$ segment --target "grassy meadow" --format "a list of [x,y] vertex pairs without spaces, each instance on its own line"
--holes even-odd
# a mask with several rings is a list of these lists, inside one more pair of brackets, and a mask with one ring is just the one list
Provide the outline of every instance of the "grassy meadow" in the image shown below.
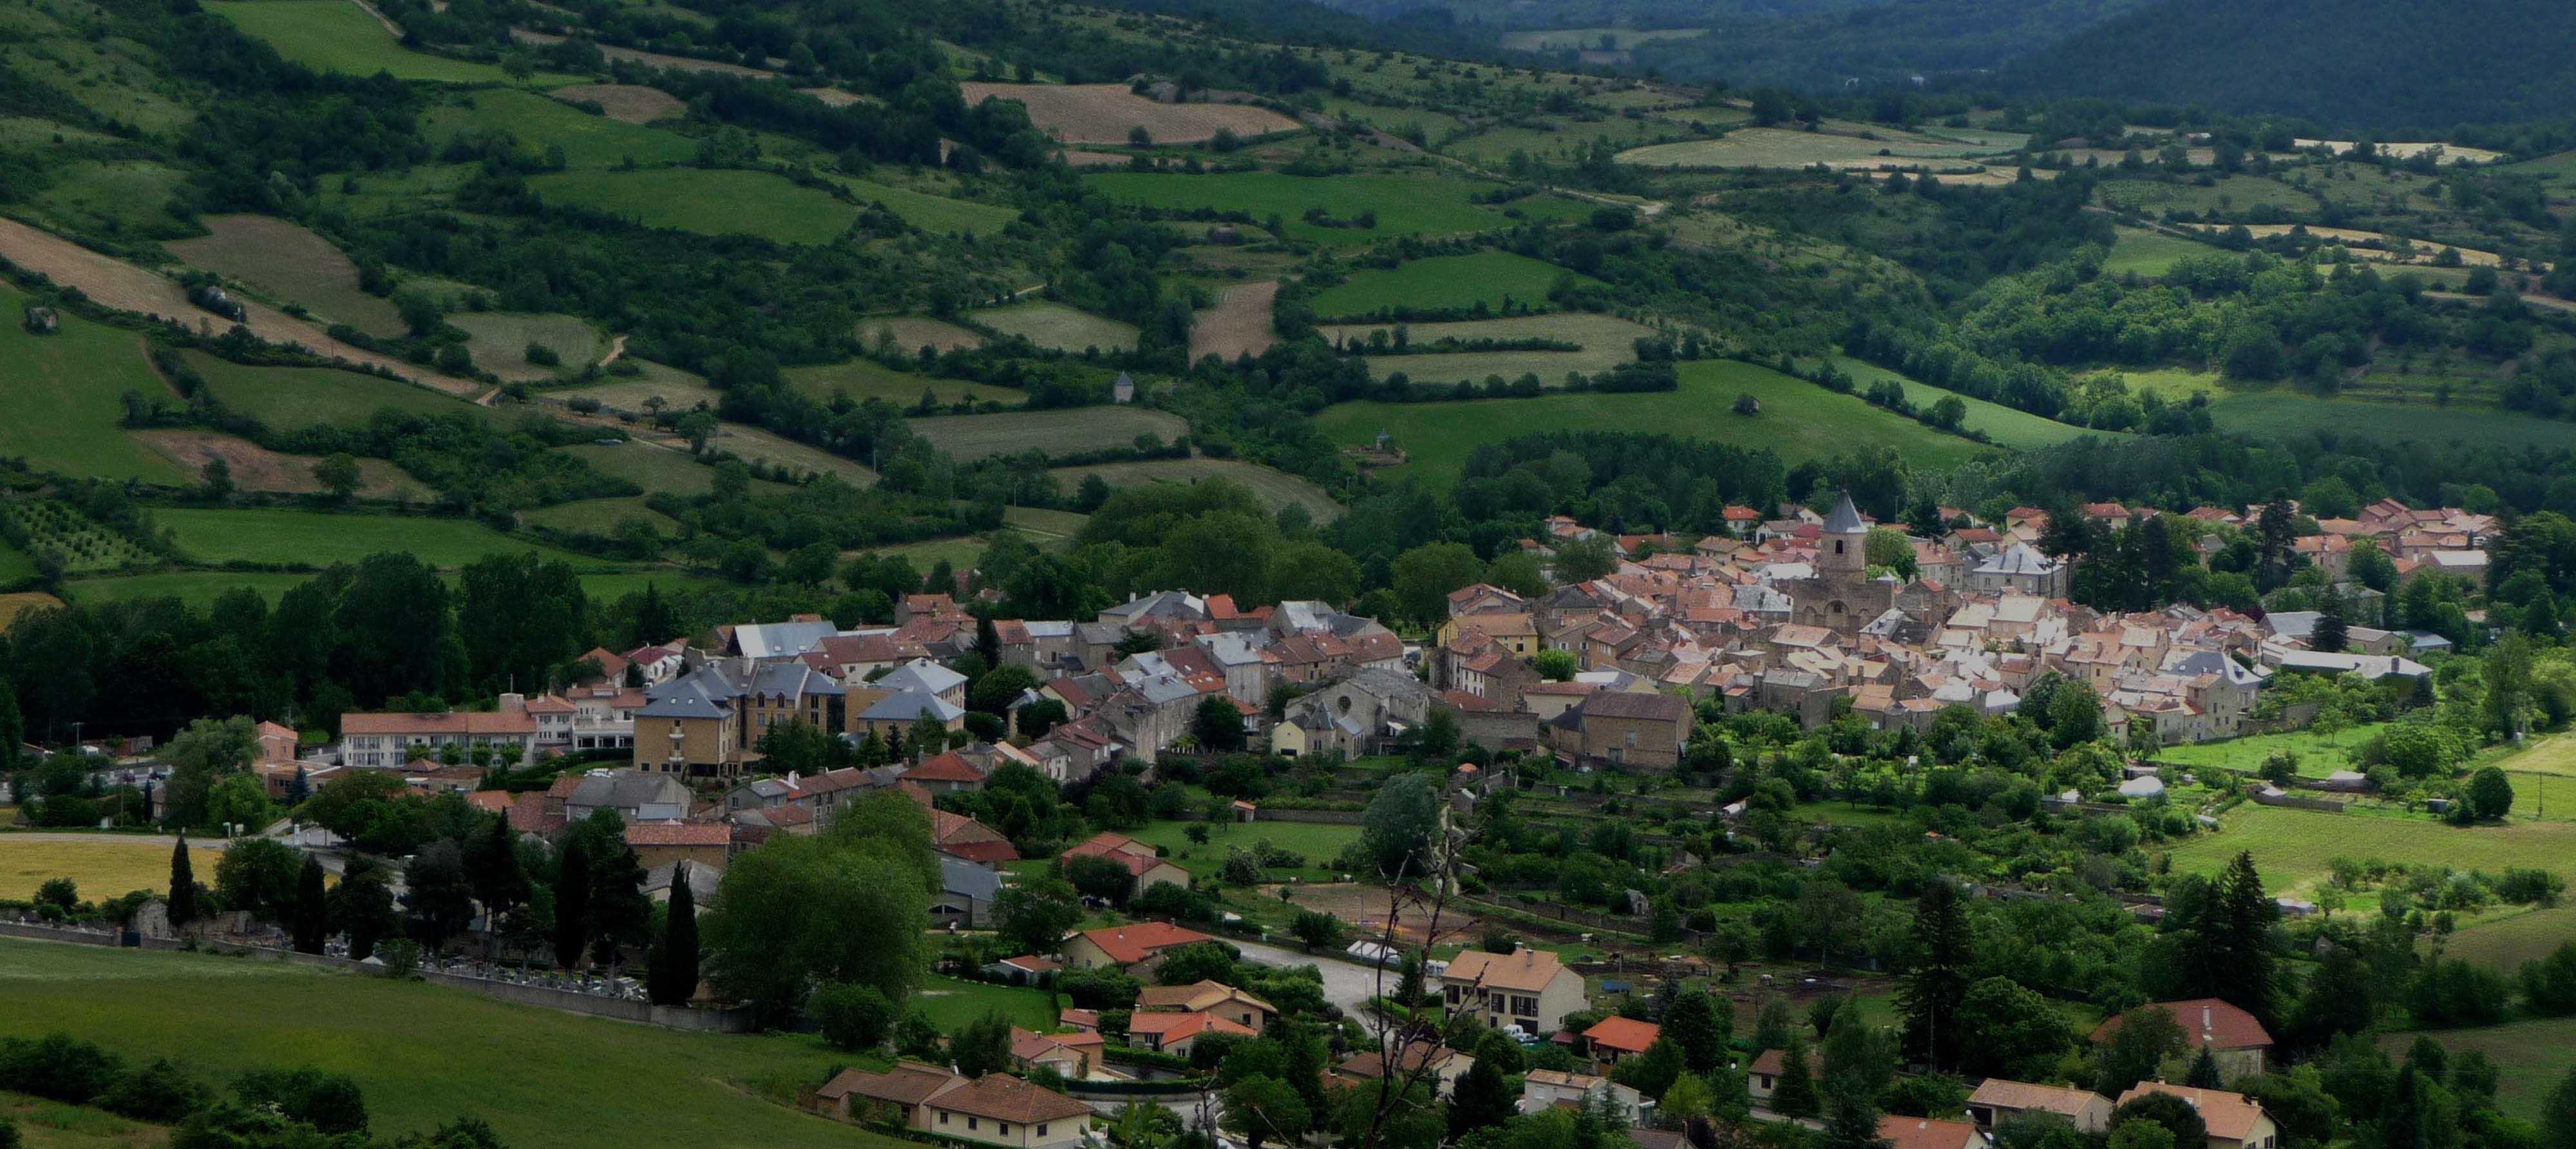
[[1127,406],[1096,406],[1076,408],[908,419],[912,431],[963,462],[995,455],[1035,450],[1051,453],[1083,453],[1131,445],[1140,434],[1154,434],[1167,443],[1188,433],[1187,421],[1168,413]]
[[588,113],[555,99],[520,90],[484,90],[459,94],[427,114],[424,133],[431,141],[444,141],[460,133],[504,132],[516,138],[523,146],[542,153],[550,147],[562,147],[566,163],[573,168],[608,168],[628,161],[647,166],[686,162],[696,154],[696,142],[684,136]]
[[992,233],[1018,217],[1014,209],[907,189],[845,176],[829,176],[832,180],[863,202],[878,204],[919,230],[943,234]]
[[1042,1032],[1055,1028],[1057,1009],[1053,994],[1038,989],[966,981],[933,975],[911,1003],[943,1033],[952,1033],[990,1013],[998,1012],[1016,1026]]
[[409,551],[434,568],[457,568],[494,554],[534,551],[547,560],[568,562],[580,570],[600,567],[602,561],[511,536],[469,520],[285,510],[218,508],[171,508],[155,511],[155,524],[174,532],[182,552],[202,562],[304,563],[320,566],[389,551]]
[[971,319],[1006,335],[1018,335],[1041,347],[1077,352],[1094,347],[1104,350],[1134,350],[1139,334],[1133,325],[1087,313],[1064,304],[1043,300],[1032,300],[968,313]]
[[2337,771],[2354,768],[2354,758],[2386,724],[2370,724],[2327,735],[2308,729],[2173,746],[2157,751],[2154,761],[2185,766],[2204,766],[2251,773],[2259,770],[2271,755],[2284,751],[2298,755],[2298,772],[2301,777],[2323,778]]
[[1209,479],[1222,479],[1246,486],[1274,512],[1292,503],[1304,506],[1317,524],[1336,518],[1343,510],[1322,487],[1310,481],[1265,465],[1239,460],[1196,457],[1191,458],[1116,463],[1055,469],[1053,473],[1062,489],[1070,492],[1091,475],[1098,474],[1110,487],[1117,488],[1153,483],[1192,483]]
[[[1248,212],[1257,222],[1273,214],[1281,216],[1288,236],[1337,247],[1365,245],[1402,235],[1456,235],[1496,229],[1520,219],[1571,219],[1588,215],[1594,205],[1552,196],[1534,196],[1500,205],[1476,204],[1470,198],[1497,185],[1445,175],[1367,173],[1314,178],[1264,171],[1195,176],[1160,173],[1106,172],[1085,177],[1116,200],[1162,209],[1207,209]],[[1304,220],[1306,211],[1319,206],[1334,220],[1355,223],[1361,212],[1376,212],[1376,227],[1326,227]]]
[[253,416],[274,429],[286,430],[321,424],[345,427],[361,426],[381,409],[428,416],[464,415],[488,419],[490,410],[428,389],[374,375],[332,368],[252,366],[232,363],[201,351],[181,351],[184,361],[205,380],[213,395],[228,409]]
[[1212,835],[1207,845],[1192,844],[1185,835],[1190,823],[1158,820],[1131,835],[1141,841],[1164,848],[1170,861],[1202,879],[1218,877],[1230,849],[1251,847],[1265,839],[1278,848],[1305,855],[1307,866],[1272,872],[1275,877],[1295,875],[1310,881],[1332,879],[1340,875],[1330,864],[1345,846],[1361,837],[1361,826],[1317,823],[1263,822],[1206,824]]
[[[571,315],[492,312],[463,312],[447,315],[446,322],[468,333],[468,348],[476,364],[505,380],[524,381],[550,378],[598,362],[609,342],[586,320]],[[558,367],[529,363],[525,354],[532,343],[554,350],[560,361]]]
[[140,334],[98,324],[64,313],[57,333],[38,337],[19,322],[28,298],[4,282],[0,287],[0,365],[0,411],[0,456],[23,456],[34,466],[81,477],[175,484],[188,481],[173,464],[124,434],[119,424],[124,411],[120,395],[129,390],[152,396],[173,396],[148,362]]
[[1720,138],[1648,146],[1623,152],[1616,157],[1621,162],[1644,166],[1693,168],[1800,167],[1820,163],[1842,166],[1866,166],[1973,157],[1997,151],[1995,147],[1881,129],[1873,133],[1881,138],[1763,127],[1736,128]]
[[1371,269],[1352,272],[1343,283],[1318,293],[1310,302],[1317,315],[1327,318],[1368,317],[1399,307],[1423,309],[1469,308],[1480,302],[1499,312],[1508,300],[1543,306],[1553,285],[1566,276],[1586,286],[1598,281],[1532,258],[1505,251],[1489,250],[1463,255],[1430,257],[1409,261],[1392,270]]
[[2276,895],[2313,893],[2330,876],[2332,859],[2343,857],[2480,869],[2494,874],[2514,866],[2547,868],[2566,876],[2576,876],[2576,822],[2510,821],[2502,825],[2456,828],[2428,818],[2326,813],[2246,804],[2226,814],[2221,830],[2184,840],[2169,851],[2178,872],[2214,874],[2240,851],[2250,851],[2270,890]]
[[[437,56],[409,50],[368,11],[346,0],[213,0],[204,6],[229,20],[251,37],[267,42],[287,59],[317,70],[367,77],[383,71],[400,80],[477,85],[502,85],[509,79],[498,66]],[[579,77],[539,72],[530,81],[539,86],[556,86],[579,81]]]
[[2498,1110],[2508,1116],[2536,1122],[2541,1118],[2544,1100],[2576,1067],[2576,1016],[2518,1021],[2491,1027],[2382,1034],[2378,1042],[2392,1059],[2401,1059],[2418,1036],[2429,1036],[2455,1054],[2476,1050],[2484,1052],[2500,1072],[2497,1093]]
[[0,984],[8,988],[12,1033],[68,1032],[132,1058],[171,1057],[203,1079],[224,1080],[253,1067],[309,1065],[350,1076],[360,1085],[376,1133],[423,1131],[468,1112],[484,1118],[513,1149],[620,1149],[635,1145],[879,1147],[897,1144],[879,1135],[797,1112],[744,1088],[820,1081],[831,1065],[848,1061],[810,1037],[695,1034],[506,1004],[462,990],[325,971],[273,961],[185,953],[131,951],[0,940]]
[[300,225],[268,216],[235,214],[206,216],[199,219],[210,234],[202,238],[167,242],[164,246],[191,267],[205,269],[252,285],[281,301],[304,305],[321,320],[345,322],[373,335],[397,335],[405,330],[397,310],[388,299],[361,291],[356,265],[326,238]]
[[856,217],[859,209],[821,192],[766,172],[727,169],[663,168],[637,171],[575,171],[543,174],[529,179],[529,186],[548,202],[576,205],[624,218],[645,227],[721,235],[751,235],[783,244],[823,244],[841,235]]
[[1835,366],[1856,379],[1860,390],[1882,381],[1897,381],[1917,410],[1927,409],[1946,396],[1959,398],[1968,410],[1960,425],[1963,429],[1982,431],[1998,445],[2015,450],[2030,450],[2050,446],[2088,435],[2116,436],[2121,433],[2096,431],[2052,420],[2011,407],[1914,381],[1888,369],[1844,356],[1836,356]]
[[[1496,375],[1508,380],[1535,373],[1544,386],[1562,385],[1566,373],[1597,374],[1636,360],[1634,341],[1659,334],[1653,328],[1614,316],[1584,312],[1562,312],[1511,318],[1403,325],[1413,346],[1422,347],[1448,337],[1467,342],[1478,340],[1544,339],[1577,345],[1581,350],[1509,350],[1366,356],[1371,375],[1383,379],[1400,372],[1417,383],[1481,382]],[[1393,325],[1371,324],[1320,328],[1326,339],[1358,342],[1383,329],[1393,338]]]
[[2117,241],[2103,264],[2102,271],[2114,275],[2131,272],[2150,277],[2160,276],[2171,269],[2177,261],[2191,256],[2213,254],[2220,250],[2209,245],[2159,232],[2127,227],[2116,228]]
[[[1681,365],[1678,391],[1624,394],[1554,394],[1534,398],[1400,404],[1361,402],[1334,405],[1316,416],[1325,435],[1344,445],[1368,445],[1382,428],[1393,432],[1396,445],[1411,456],[1403,470],[1441,487],[1455,480],[1473,446],[1545,431],[1652,431],[1772,450],[1790,464],[1826,459],[1868,443],[1893,446],[1918,466],[1950,466],[1992,449],[1871,407],[1855,396],[1841,395],[1766,368],[1734,361],[1701,361]],[[1753,394],[1763,407],[1755,416],[1734,415],[1731,407],[1738,394]]]

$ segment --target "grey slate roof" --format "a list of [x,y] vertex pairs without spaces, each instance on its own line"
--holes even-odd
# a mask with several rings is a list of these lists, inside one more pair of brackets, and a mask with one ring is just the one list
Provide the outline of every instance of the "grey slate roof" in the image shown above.
[[915,690],[907,690],[889,696],[877,702],[862,713],[861,718],[878,721],[915,721],[926,711],[943,723],[961,717],[964,712],[961,708],[927,692]]
[[1847,491],[1840,492],[1837,503],[1822,525],[1822,532],[1828,534],[1854,534],[1865,533],[1867,527],[1860,517]]

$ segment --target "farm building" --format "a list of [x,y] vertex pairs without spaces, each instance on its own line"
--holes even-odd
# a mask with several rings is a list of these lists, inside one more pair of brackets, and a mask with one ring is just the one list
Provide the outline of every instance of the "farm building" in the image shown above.
[[1130,375],[1122,371],[1113,382],[1112,391],[1113,402],[1119,404],[1128,404],[1134,401],[1136,390],[1135,384]]

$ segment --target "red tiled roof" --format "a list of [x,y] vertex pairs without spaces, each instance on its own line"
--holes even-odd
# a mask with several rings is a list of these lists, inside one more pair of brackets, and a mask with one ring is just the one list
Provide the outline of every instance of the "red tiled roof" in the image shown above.
[[436,733],[478,735],[511,734],[534,734],[536,727],[533,717],[524,712],[451,712],[432,714],[386,712],[382,713],[349,713],[342,716],[343,735],[391,735]]
[[1115,961],[1123,965],[1145,960],[1162,949],[1212,940],[1208,935],[1167,923],[1145,922],[1125,926],[1101,928],[1083,932],[1079,936],[1089,940]]
[[634,823],[626,827],[625,836],[629,846],[723,846],[731,842],[731,828],[721,823],[688,823],[672,821]]
[[976,783],[983,781],[983,774],[955,751],[949,751],[920,763],[905,771],[901,778],[906,781],[921,782]]
[[[2183,1031],[2190,1046],[2211,1048],[2218,1051],[2270,1047],[2274,1039],[2250,1013],[2217,998],[2205,998],[2151,1004],[2170,1014]],[[2122,1018],[2116,1014],[2095,1030],[2091,1039],[2097,1042],[2105,1040],[2121,1026]]]
[[1975,1144],[1978,1136],[1976,1127],[1972,1123],[1895,1115],[1886,1115],[1881,1118],[1878,1131],[1880,1139],[1895,1149],[1966,1149]]
[[1642,1052],[1654,1043],[1660,1035],[1660,1028],[1655,1024],[1623,1017],[1610,1017],[1602,1020],[1585,1031],[1584,1035],[1593,1045],[1627,1053]]

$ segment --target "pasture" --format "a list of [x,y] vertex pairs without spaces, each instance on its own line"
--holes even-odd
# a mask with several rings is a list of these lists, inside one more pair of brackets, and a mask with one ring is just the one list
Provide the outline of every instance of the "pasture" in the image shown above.
[[980,403],[989,401],[1015,407],[1026,401],[1026,394],[1016,389],[914,374],[889,368],[871,359],[862,358],[839,364],[787,369],[785,375],[792,388],[826,403],[843,394],[854,401],[881,399],[909,408],[918,403],[926,390],[943,404],[963,399]]
[[2535,1122],[2540,1119],[2545,1099],[2576,1067],[2576,1016],[2516,1021],[2483,1028],[2383,1033],[2378,1041],[2391,1058],[2401,1058],[2418,1036],[2429,1036],[2455,1054],[2476,1050],[2483,1052],[2500,1071],[2497,1093],[2498,1109],[2507,1116]]
[[2545,957],[2570,940],[2576,940],[2576,906],[2561,905],[2557,907],[2501,910],[2472,917],[2443,944],[2449,956],[2496,968],[2511,975],[2525,962]]
[[1089,522],[1089,516],[1083,513],[1036,507],[1011,506],[1004,509],[1003,522],[1011,529],[1034,539],[1047,540],[1067,540],[1077,534]]
[[[1443,173],[1364,173],[1317,178],[1262,171],[1193,176],[1167,173],[1103,172],[1084,177],[1116,200],[1156,209],[1243,212],[1258,222],[1277,214],[1288,237],[1335,247],[1360,246],[1401,235],[1457,235],[1493,230],[1523,219],[1573,219],[1588,216],[1595,206],[1563,197],[1537,195],[1498,205],[1474,203],[1471,197],[1499,186]],[[1311,222],[1304,218],[1309,209],[1321,209],[1329,222]],[[1374,213],[1375,226],[1358,226],[1362,213]]]
[[[216,432],[179,428],[158,428],[128,432],[191,475],[200,474],[218,457],[226,463],[233,483],[241,490],[293,494],[315,493],[325,489],[311,472],[319,457],[281,454],[235,436]],[[429,500],[435,492],[387,460],[358,457],[361,480],[356,494],[367,499]]]
[[679,525],[675,520],[649,507],[642,496],[582,500],[530,510],[520,514],[521,524],[601,536],[615,536],[629,520],[640,521],[665,536],[678,534]]
[[1076,408],[910,419],[907,424],[914,433],[962,462],[1031,450],[1057,454],[1080,454],[1132,445],[1140,435],[1152,434],[1167,443],[1189,432],[1188,422],[1175,414],[1127,406],[1095,406]]
[[928,232],[954,235],[967,233],[992,234],[1018,216],[1016,209],[946,196],[932,194],[844,176],[827,176],[862,202],[878,204],[916,228]]
[[647,401],[658,398],[671,411],[685,411],[703,403],[712,409],[721,397],[720,393],[697,375],[681,369],[630,357],[620,361],[637,364],[640,374],[632,376],[603,375],[606,381],[592,385],[549,391],[548,395],[567,399],[580,398],[596,399],[614,411],[640,415],[648,410]]
[[1014,100],[1026,106],[1030,120],[1039,130],[1067,144],[1128,145],[1134,129],[1142,127],[1156,144],[1190,144],[1210,141],[1221,129],[1244,139],[1301,128],[1299,122],[1255,105],[1215,103],[1168,104],[1134,94],[1124,83],[1075,85],[1015,84],[970,81],[959,85],[966,104],[971,107],[993,99]]
[[621,217],[640,226],[713,235],[751,235],[783,244],[823,244],[843,234],[860,210],[816,189],[801,187],[774,173],[729,169],[665,168],[626,172],[602,171],[546,173],[528,179],[529,186],[548,202],[573,204]]
[[104,233],[150,239],[177,239],[193,234],[195,229],[169,212],[167,205],[186,177],[180,168],[147,159],[74,160],[54,167],[43,190],[29,199],[45,223],[61,231]]
[[2135,273],[2150,277],[2159,276],[2170,270],[2177,261],[2190,256],[2214,254],[2220,250],[2211,246],[2168,234],[2129,227],[2118,227],[2117,241],[2103,264],[2102,271],[2111,274]]
[[1839,369],[1854,377],[1862,391],[1881,380],[1897,382],[1918,410],[1927,409],[1944,397],[1957,397],[1968,409],[1960,424],[1961,428],[1985,432],[1997,445],[2016,450],[2033,450],[2089,435],[2116,436],[2120,433],[2094,431],[2051,420],[2012,407],[1916,382],[1887,369],[1839,355],[1834,362]]
[[623,123],[641,125],[664,119],[675,118],[685,113],[687,106],[676,98],[658,89],[640,85],[609,84],[563,86],[548,93],[550,97],[573,104],[591,103],[598,104],[607,118]]
[[1057,468],[1054,472],[1060,487],[1069,492],[1095,473],[1113,489],[1153,483],[1192,483],[1212,479],[1224,479],[1249,488],[1273,513],[1291,504],[1303,506],[1316,523],[1328,522],[1342,514],[1342,508],[1323,488],[1310,481],[1264,465],[1241,460],[1197,457],[1192,458],[1113,463],[1082,467]]
[[[510,82],[499,66],[437,56],[405,49],[395,34],[351,0],[213,0],[204,6],[229,20],[249,36],[267,42],[285,58],[313,69],[363,77],[385,72],[400,80],[475,85],[500,85]],[[540,72],[531,78],[532,85],[548,87],[577,82],[578,77]]]
[[1797,168],[1821,163],[1836,166],[1855,166],[1937,159],[1965,159],[2002,150],[1992,146],[1881,129],[1869,133],[1878,137],[1760,127],[1737,128],[1718,138],[1646,146],[1619,153],[1617,161],[1641,166],[1675,168]]
[[1279,283],[1272,280],[1236,284],[1220,289],[1216,305],[1195,313],[1190,340],[1190,356],[1193,361],[1211,354],[1230,362],[1244,355],[1260,355],[1278,341],[1272,321]]
[[1340,824],[1273,822],[1207,824],[1211,840],[1205,845],[1192,844],[1185,834],[1191,823],[1158,820],[1133,833],[1136,839],[1165,849],[1171,861],[1202,880],[1219,877],[1230,849],[1249,849],[1261,842],[1305,856],[1306,866],[1271,871],[1269,877],[1282,878],[1293,875],[1309,881],[1329,881],[1341,876],[1330,864],[1344,847],[1360,838],[1361,826]]
[[723,423],[710,445],[712,450],[729,453],[747,461],[779,469],[798,477],[830,475],[857,487],[871,486],[877,481],[875,472],[861,463],[759,428],[735,423]]
[[478,419],[489,419],[489,410],[434,391],[374,375],[331,368],[253,366],[233,363],[199,351],[181,351],[184,361],[205,380],[212,395],[228,409],[251,416],[274,429],[293,429],[319,424],[347,427],[361,426],[382,408],[424,416],[466,415]]
[[2462,828],[2423,818],[2328,813],[2247,804],[2225,814],[2221,830],[2181,841],[2169,850],[2176,872],[2214,874],[2240,851],[2250,851],[2274,896],[2315,892],[2331,874],[2331,861],[2338,856],[2499,872],[2509,867],[2547,868],[2564,875],[2576,875],[2576,823],[2531,821]]
[[[521,146],[542,154],[552,147],[562,147],[566,163],[573,168],[608,168],[628,161],[647,166],[684,162],[696,155],[696,141],[674,133],[640,126],[606,115],[592,115],[563,101],[572,97],[558,91],[555,98],[524,91],[503,89],[458,93],[425,115],[421,133],[436,146],[459,134],[498,132],[514,137]],[[668,101],[672,98],[654,89],[646,89]]]
[[970,312],[968,317],[1006,335],[1018,335],[1041,347],[1077,352],[1090,348],[1132,350],[1136,345],[1138,331],[1131,325],[1084,312],[1067,305],[1046,300],[1033,300]]
[[873,347],[881,337],[891,340],[895,347],[907,354],[916,354],[925,346],[941,351],[982,345],[985,337],[970,329],[927,316],[884,316],[865,319],[860,322],[861,337]]
[[376,1133],[422,1132],[467,1113],[482,1117],[515,1149],[615,1149],[642,1144],[834,1146],[882,1149],[898,1144],[878,1134],[796,1112],[742,1087],[818,1081],[831,1066],[848,1061],[810,1037],[697,1034],[511,1005],[458,989],[318,970],[282,962],[185,953],[112,950],[13,940],[0,943],[0,984],[8,985],[13,1032],[65,1031],[135,1059],[171,1056],[203,1078],[227,1079],[249,1068],[307,1065],[350,1076],[360,1085]]
[[203,238],[166,242],[164,246],[189,266],[245,283],[280,301],[301,304],[325,322],[344,322],[371,335],[392,336],[405,331],[399,315],[391,301],[360,290],[357,266],[330,241],[301,225],[269,216],[236,214],[203,216],[200,221],[211,234]]
[[2567,424],[2539,418],[2529,413],[2454,405],[2380,403],[2351,399],[2329,399],[2291,393],[2270,391],[2232,394],[2216,399],[2211,414],[2221,430],[2259,435],[2288,435],[2321,431],[2375,440],[2383,445],[2465,443],[2549,448],[2564,447],[2570,438]]
[[534,551],[548,561],[565,561],[578,569],[597,569],[602,561],[510,536],[470,520],[268,509],[212,508],[167,508],[155,512],[154,523],[173,532],[183,553],[208,563],[241,562],[322,566],[384,552],[410,552],[432,567],[458,568],[494,554]]
[[[468,347],[475,364],[507,381],[534,381],[574,372],[598,361],[607,349],[607,341],[588,321],[570,315],[490,312],[458,312],[446,316],[447,323],[468,333]],[[532,343],[553,350],[560,360],[559,367],[530,363],[526,351]]]
[[28,299],[11,285],[0,283],[0,361],[0,411],[0,456],[23,456],[32,467],[88,478],[140,480],[172,485],[189,479],[167,461],[124,435],[119,426],[124,410],[120,396],[129,389],[148,396],[171,397],[170,389],[150,366],[140,334],[95,323],[63,312],[57,333],[41,336],[28,332],[19,320]]
[[[1423,348],[1447,337],[1466,342],[1478,340],[1543,339],[1579,345],[1580,351],[1512,350],[1365,356],[1372,377],[1383,379],[1400,372],[1417,383],[1480,382],[1496,374],[1507,380],[1534,372],[1544,386],[1559,386],[1568,372],[1599,373],[1635,360],[1635,340],[1660,334],[1650,327],[1603,313],[1564,312],[1500,319],[1405,325],[1411,345]],[[1358,345],[1380,330],[1394,337],[1393,324],[1327,326],[1319,330],[1328,341]]]
[[952,1033],[991,1013],[1000,1013],[1016,1026],[1036,1031],[1049,1031],[1056,1026],[1056,1005],[1053,994],[1038,989],[968,981],[933,975],[913,999],[911,1005],[943,1033]]
[[[577,457],[600,473],[632,482],[648,494],[664,492],[690,498],[708,493],[713,487],[715,471],[682,451],[669,450],[645,443],[631,441],[621,445],[582,444],[556,448],[559,452]],[[755,480],[756,488],[766,485],[778,490],[786,489]]]
[[1486,250],[1465,255],[1428,257],[1407,262],[1391,270],[1370,269],[1350,273],[1345,282],[1317,293],[1309,302],[1319,317],[1363,319],[1390,315],[1403,308],[1422,310],[1467,309],[1481,303],[1499,313],[1510,302],[1544,307],[1551,289],[1560,279],[1596,286],[1600,282],[1548,263],[1506,251]]
[[[1652,431],[1773,451],[1789,464],[1828,459],[1863,445],[1891,445],[1917,466],[1947,467],[1992,450],[1766,368],[1728,360],[1681,364],[1677,391],[1621,394],[1553,394],[1532,398],[1393,404],[1360,402],[1332,405],[1316,416],[1320,430],[1345,447],[1369,444],[1383,428],[1411,458],[1402,470],[1443,488],[1455,480],[1473,446],[1546,431]],[[1760,402],[1760,414],[1736,416],[1730,407],[1738,395],[1750,393]]]
[[[44,836],[0,835],[0,899],[27,900],[44,881],[59,877],[73,879],[83,901],[103,901],[136,890],[164,891],[168,885],[173,847],[160,838],[105,835],[75,839],[68,835],[49,834]],[[192,864],[208,876],[225,843],[218,838],[191,842]]]

